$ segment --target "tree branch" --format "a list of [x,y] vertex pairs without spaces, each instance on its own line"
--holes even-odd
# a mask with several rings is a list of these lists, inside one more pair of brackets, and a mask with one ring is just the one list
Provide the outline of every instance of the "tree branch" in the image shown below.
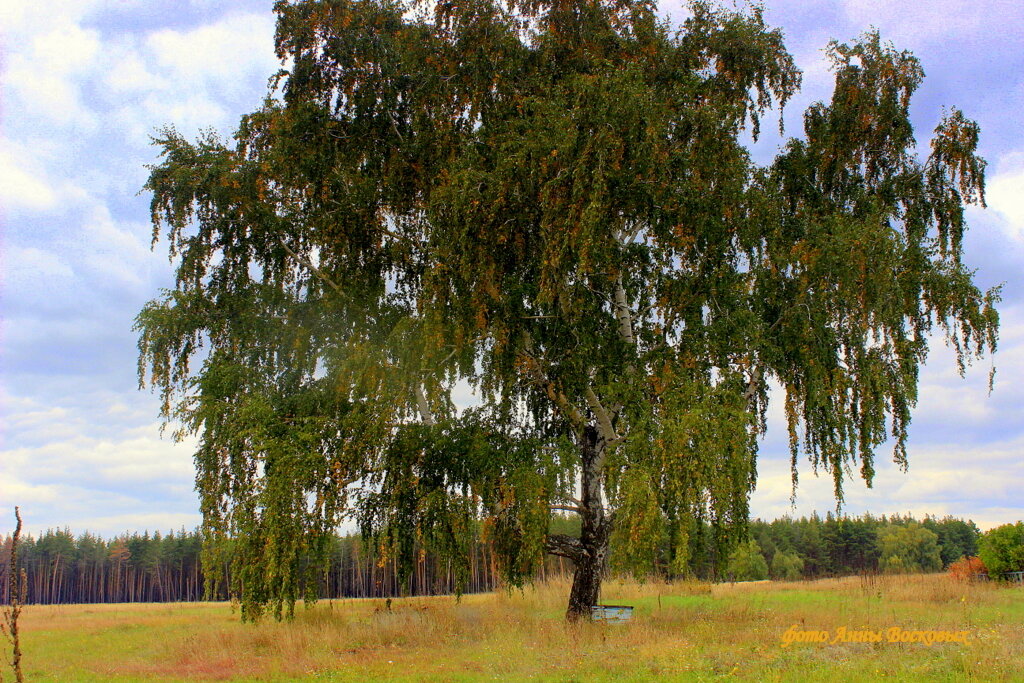
[[615,314],[619,324],[619,334],[628,345],[635,346],[636,342],[633,329],[633,322],[622,281],[621,273],[616,279],[616,285],[614,295],[614,302]]
[[755,397],[760,386],[763,376],[763,367],[759,366],[755,366],[748,381],[746,389],[744,393],[744,399],[747,404],[751,403]]
[[542,369],[539,360],[532,355],[532,338],[527,331],[526,336],[527,351],[519,351],[526,359],[525,367],[532,380],[545,388],[547,396],[556,404],[560,412],[578,428],[582,428],[586,423],[579,411],[556,385],[553,381],[548,378]]
[[592,387],[588,386],[585,395],[588,405],[597,417],[598,423],[600,429],[606,445],[611,445],[622,440],[620,436],[616,434],[610,414],[601,402]]
[[547,537],[545,544],[548,553],[567,558],[574,561],[578,561],[584,555],[584,549],[581,541],[577,538],[562,534],[552,534]]
[[625,246],[632,243],[639,234],[644,226],[641,221],[637,221],[630,227],[623,226],[622,229],[616,230],[614,234],[614,238],[620,245]]
[[284,238],[280,238],[279,241],[288,253],[297,261],[306,267],[318,277],[338,293],[350,299],[348,294],[307,258],[297,253],[287,242]]
[[434,426],[435,420],[428,403],[422,384],[418,383],[415,386],[415,391],[417,403],[417,407],[423,423],[428,426]]

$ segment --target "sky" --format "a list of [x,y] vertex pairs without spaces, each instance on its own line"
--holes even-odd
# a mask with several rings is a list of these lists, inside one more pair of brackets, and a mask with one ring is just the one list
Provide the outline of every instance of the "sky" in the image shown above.
[[[192,442],[176,443],[160,432],[157,397],[137,387],[134,318],[143,305],[174,281],[164,242],[152,249],[147,196],[141,190],[157,154],[149,137],[166,124],[193,138],[207,128],[229,136],[243,114],[256,108],[267,92],[267,80],[280,68],[273,51],[274,19],[271,0],[7,0],[0,4],[0,534],[13,526],[10,507],[20,505],[30,532],[56,527],[113,535],[124,531],[193,528],[200,520],[193,484]],[[844,512],[948,514],[973,520],[983,529],[1024,518],[1024,123],[1024,4],[1016,0],[934,0],[923,4],[893,0],[765,1],[767,22],[784,30],[787,45],[804,74],[803,88],[783,112],[787,135],[799,135],[802,111],[812,102],[830,97],[832,81],[823,50],[831,38],[849,42],[874,25],[884,38],[920,57],[927,77],[913,103],[912,114],[922,150],[945,107],[956,106],[981,124],[981,153],[988,161],[988,208],[970,208],[965,258],[982,288],[1004,283],[1000,350],[958,376],[951,352],[938,337],[921,375],[920,398],[910,430],[908,471],[902,472],[880,448],[873,489],[856,478],[847,482]],[[752,515],[767,519],[835,510],[830,475],[818,478],[804,461],[794,506],[783,420],[776,404],[758,462],[759,481],[751,502]],[[756,161],[769,162],[781,141],[765,124],[767,134],[751,147]],[[669,17],[683,17],[680,4],[663,2],[660,9]],[[997,374],[991,394],[986,383],[993,363]]]

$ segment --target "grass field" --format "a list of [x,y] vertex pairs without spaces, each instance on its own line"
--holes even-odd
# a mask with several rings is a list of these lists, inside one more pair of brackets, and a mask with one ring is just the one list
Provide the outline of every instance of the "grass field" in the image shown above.
[[[394,600],[388,613],[380,600],[337,600],[298,610],[294,623],[241,624],[229,605],[220,603],[46,606],[27,606],[22,616],[25,674],[28,681],[228,680],[233,681],[476,681],[662,681],[715,679],[825,681],[893,679],[901,681],[1024,680],[1024,588],[958,583],[944,575],[859,578],[788,583],[719,584],[606,582],[603,602],[635,605],[633,622],[623,625],[588,624],[573,629],[562,622],[568,584],[555,581],[520,592],[464,596],[460,603],[445,597]],[[967,631],[967,643],[888,642],[893,626],[908,631]],[[826,631],[830,642],[783,644],[784,633]],[[881,633],[882,642],[842,642],[856,631]]]

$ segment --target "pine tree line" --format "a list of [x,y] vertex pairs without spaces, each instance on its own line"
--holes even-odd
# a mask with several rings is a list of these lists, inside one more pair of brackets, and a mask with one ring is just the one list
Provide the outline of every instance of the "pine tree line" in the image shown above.
[[[201,558],[202,538],[197,531],[125,534],[109,540],[87,532],[76,536],[67,528],[24,537],[19,545],[19,561],[28,576],[27,603],[38,604],[195,601],[204,599],[205,576]],[[977,555],[979,531],[973,522],[948,517],[917,520],[910,516],[836,517],[830,514],[825,517],[784,518],[769,522],[758,520],[750,522],[750,544],[741,545],[731,558],[744,566],[763,564],[749,554],[757,553],[772,578],[816,578],[886,570],[927,571],[942,569],[961,557]],[[455,593],[458,581],[450,562],[420,551],[406,587],[401,584],[394,559],[381,558],[374,547],[367,547],[356,534],[334,537],[327,567],[314,591],[322,598],[361,597],[375,598]],[[713,528],[703,525],[691,538],[691,560],[682,573],[704,578],[737,578],[724,559],[714,557]],[[488,544],[478,537],[474,543],[465,592],[494,591],[499,582],[494,556]],[[571,571],[571,562],[550,554],[540,568],[538,579]],[[0,576],[7,576],[12,540],[7,534],[0,549]],[[561,533],[578,533],[578,521],[556,517],[552,523]],[[227,600],[228,567],[218,569],[223,578],[212,598]],[[663,563],[656,572],[665,578],[680,574]],[[0,603],[9,601],[7,582],[0,582]],[[668,556],[667,541],[659,554]]]
[[[220,567],[219,572],[223,577],[213,595],[204,597],[205,575],[201,557],[202,539],[197,531],[182,530],[165,534],[133,533],[106,540],[88,532],[77,536],[67,529],[47,531],[36,537],[26,535],[19,544],[19,563],[28,573],[27,604],[42,604],[199,601],[208,598],[223,600],[228,599],[229,567]],[[414,595],[450,594],[456,592],[457,578],[451,563],[424,552],[420,552],[406,587],[401,584],[394,559],[382,559],[373,547],[367,548],[355,534],[333,539],[327,569],[321,577],[315,592],[322,598],[360,597],[380,598]],[[478,538],[473,547],[471,565],[464,592],[493,591],[498,581],[494,557],[488,545]],[[551,555],[540,569],[541,578],[570,569],[567,561]],[[6,535],[0,548],[0,576],[7,576],[11,553],[11,536]],[[9,601],[7,581],[0,581],[0,603]]]
[[[112,539],[104,539],[88,532],[75,536],[69,529],[47,531],[36,537],[24,536],[19,544],[19,563],[27,573],[27,602],[37,604],[191,601],[203,599],[204,581],[200,559],[201,539],[197,533],[183,530],[165,534],[125,534]],[[0,570],[7,571],[11,553],[11,536],[5,536],[0,553]],[[6,602],[8,587],[5,583],[0,588],[0,596]]]

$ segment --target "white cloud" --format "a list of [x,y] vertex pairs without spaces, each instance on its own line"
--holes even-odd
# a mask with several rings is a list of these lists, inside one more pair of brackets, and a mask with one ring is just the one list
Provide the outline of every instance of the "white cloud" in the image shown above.
[[241,76],[254,70],[268,79],[278,64],[273,52],[274,18],[270,13],[236,14],[226,17],[215,23],[186,32],[167,30],[154,33],[147,38],[146,45],[158,65],[171,79],[190,83],[193,87],[198,84],[217,87],[223,92],[235,93],[248,85]]
[[167,29],[151,33],[137,40],[126,38],[108,46],[110,58],[101,78],[107,90],[109,112],[124,141],[136,147],[149,149],[150,136],[164,125],[173,125],[188,137],[207,127],[223,130],[235,126],[237,111],[258,107],[267,80],[279,67],[273,48],[274,21],[271,13],[243,14],[236,13],[204,26],[184,31]]
[[[1024,503],[1019,500],[1019,491],[1024,489],[1024,437],[1018,437],[993,446],[910,447],[908,472],[903,472],[888,460],[885,451],[878,454],[874,484],[869,490],[860,479],[847,479],[844,485],[844,513],[854,515],[870,512],[875,515],[901,513],[943,515],[971,518],[984,528],[1024,518]],[[804,463],[801,469],[794,507],[790,505],[791,484],[788,461],[776,458],[760,461],[758,487],[751,501],[752,516],[773,519],[784,515],[807,516],[815,512],[822,514],[836,509],[831,475],[824,472],[816,477]]]
[[1001,161],[999,171],[988,180],[986,191],[986,202],[988,207],[996,211],[1005,222],[1004,230],[1013,237],[1019,240],[1024,240],[1024,153],[1007,154]]
[[51,186],[36,174],[25,170],[24,161],[13,158],[7,151],[0,151],[0,207],[9,215],[13,213],[46,211],[54,207],[58,197]]
[[168,512],[152,506],[148,506],[152,511],[144,512],[136,508],[127,513],[115,515],[105,515],[85,514],[77,518],[76,530],[90,531],[108,538],[127,532],[146,530],[151,532],[158,531],[165,533],[169,531],[177,531],[182,528],[190,531],[201,524],[201,516],[197,513]]
[[85,191],[62,173],[54,173],[52,169],[61,167],[62,156],[51,139],[27,139],[20,142],[4,139],[0,143],[0,209],[9,218],[38,214],[63,213],[86,198]]
[[58,17],[70,22],[77,22],[101,4],[101,0],[56,0],[44,3],[33,0],[10,0],[0,5],[0,24],[4,27],[5,33],[12,40],[34,30],[37,26],[45,26]]
[[52,283],[53,278],[65,278],[73,276],[73,271],[60,255],[51,251],[33,247],[23,248],[14,245],[7,252],[6,257],[8,261],[6,271],[7,283],[17,285],[23,280],[27,281],[28,287],[41,286],[44,282]]
[[[82,510],[71,510],[78,505],[95,505],[100,499],[118,499],[120,507],[134,508],[157,507],[159,499],[176,498],[194,504],[192,455],[195,442],[175,443],[168,438],[160,439],[157,424],[146,424],[133,429],[119,430],[116,437],[104,438],[84,435],[74,428],[88,417],[79,411],[49,410],[51,432],[47,441],[36,447],[24,446],[0,450],[0,478],[4,483],[0,498],[23,505],[40,525],[62,525],[73,519],[78,527]],[[176,500],[173,508],[181,510],[181,500]],[[33,422],[44,415],[37,414],[30,417]],[[71,498],[66,497],[71,490],[75,492]]]
[[108,209],[101,204],[92,210],[84,231],[88,247],[80,256],[83,265],[97,281],[103,282],[107,286],[127,287],[136,290],[148,283],[149,268],[155,257],[141,237],[148,236],[148,227],[141,224],[119,224],[112,219]]
[[[5,248],[2,278],[5,287],[7,330],[3,345],[9,349],[30,349],[39,342],[50,343],[61,338],[69,345],[74,340],[87,345],[90,338],[110,324],[101,313],[107,301],[132,301],[134,306],[155,292],[150,291],[154,267],[164,268],[163,259],[150,251],[148,243],[149,227],[142,224],[114,221],[104,203],[87,196],[83,201],[62,205],[65,215],[73,205],[75,219],[82,221],[74,230],[37,242],[33,233],[11,235]],[[101,300],[94,295],[100,291],[107,299]]]
[[5,88],[22,113],[40,117],[54,127],[91,131],[96,125],[96,116],[84,101],[81,90],[82,80],[101,60],[101,47],[98,32],[84,29],[58,14],[41,25],[49,28],[48,32],[35,35],[25,47],[14,50],[9,59],[5,76]]
[[137,46],[133,43],[127,43],[115,47],[118,53],[111,66],[104,76],[104,82],[117,96],[125,95],[130,97],[134,91],[163,90],[172,87],[166,77],[153,73],[146,61],[138,52]]

